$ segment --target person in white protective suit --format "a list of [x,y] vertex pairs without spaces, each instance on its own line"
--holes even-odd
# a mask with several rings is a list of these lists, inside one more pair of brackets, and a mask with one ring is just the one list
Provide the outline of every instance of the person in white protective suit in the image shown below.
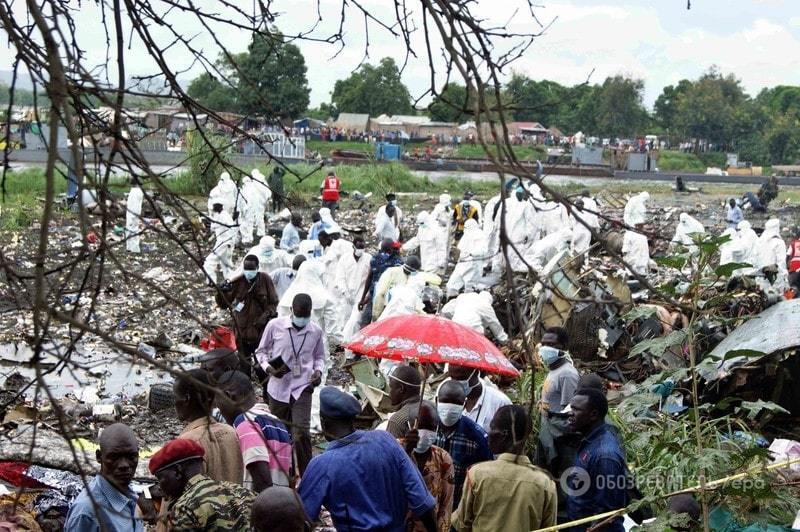
[[434,207],[430,215],[439,222],[441,226],[448,226],[452,217],[452,199],[450,195],[446,193],[440,194],[438,203]]
[[649,193],[645,191],[634,196],[628,200],[624,209],[623,218],[624,223],[629,227],[633,227],[646,222],[647,202],[650,197]]
[[697,247],[694,243],[692,235],[699,233],[705,233],[705,229],[702,223],[688,214],[686,213],[680,213],[679,222],[676,227],[672,242],[678,244],[685,246],[691,253],[695,253],[697,251]]
[[570,249],[572,237],[572,230],[566,227],[558,231],[550,234],[535,242],[528,247],[524,257],[527,264],[537,272],[541,272],[550,260],[559,252]]
[[367,278],[370,272],[370,263],[373,255],[365,251],[366,244],[363,238],[359,236],[354,238],[352,252],[342,255],[337,263],[334,284],[334,292],[337,297],[337,314],[339,319],[346,320],[341,333],[343,342],[348,342],[353,338],[360,328],[361,311],[358,310],[358,303],[362,298]]
[[476,290],[482,275],[488,252],[488,239],[474,219],[468,219],[464,225],[464,233],[458,245],[459,259],[446,286],[446,293],[448,297],[455,297],[463,287],[464,292]]
[[571,227],[570,223],[569,214],[565,206],[559,202],[551,201],[536,202],[537,215],[539,219],[540,230],[542,238],[562,230],[566,227]]
[[729,241],[721,244],[719,250],[720,255],[719,266],[736,262],[737,262],[735,258],[737,248],[739,244],[737,237],[737,233],[736,229],[730,227],[725,229],[721,235],[721,237],[729,236]]
[[378,212],[375,219],[375,229],[373,234],[379,241],[388,240],[398,241],[400,237],[400,230],[399,221],[396,215],[396,208],[391,204],[387,204],[384,211]]
[[238,224],[239,222],[240,239],[243,244],[251,244],[253,241],[253,229],[258,223],[258,217],[260,213],[263,225],[263,216],[266,205],[263,201],[262,186],[249,176],[244,176],[240,193],[237,198],[237,210],[239,214]]
[[455,322],[470,328],[486,336],[487,328],[499,344],[505,344],[508,340],[508,335],[500,323],[492,306],[493,300],[492,294],[486,290],[478,293],[465,293],[449,301],[441,310],[441,315],[450,319]]
[[752,228],[749,221],[743,220],[737,224],[737,240],[738,244],[735,256],[735,262],[746,263],[755,267],[757,264],[756,247],[758,240],[758,236]]
[[758,258],[758,268],[762,270],[766,268],[772,269],[777,271],[775,279],[771,284],[772,288],[780,294],[788,287],[787,250],[787,246],[780,234],[780,220],[776,218],[772,218],[767,221],[756,245],[756,255]]
[[591,245],[592,231],[597,231],[600,227],[597,203],[589,196],[588,192],[584,192],[582,197],[575,201],[573,212],[571,219],[573,229],[572,242],[572,250],[573,254],[578,254],[583,253],[588,250]]
[[424,312],[423,292],[426,283],[424,277],[420,275],[410,276],[404,283],[392,287],[387,293],[385,298],[386,302],[384,308],[376,321],[378,321],[392,317],[404,315],[423,314]]
[[223,279],[229,279],[233,270],[232,255],[238,229],[229,213],[225,211],[221,199],[213,198],[210,230],[215,236],[215,241],[213,249],[206,258],[203,265],[203,269],[208,279],[210,284],[216,283],[217,268],[221,270]]
[[[337,327],[336,305],[334,297],[325,287],[322,283],[322,266],[319,261],[307,260],[300,265],[295,279],[281,298],[278,305],[277,312],[279,317],[290,316],[292,312],[292,302],[296,294],[303,293],[308,294],[312,300],[311,321],[319,326],[325,333],[323,337],[325,356],[325,364],[322,374],[322,384],[326,382],[329,370],[331,365],[329,356],[331,343],[338,345],[341,341],[341,331]],[[319,432],[321,428],[319,416],[319,393],[320,387],[315,387],[312,397],[312,408],[311,427],[312,431]]]
[[[622,248],[623,258],[630,267],[632,271],[644,277],[648,273],[650,257],[649,254],[649,243],[646,236],[637,231],[627,230],[624,235]],[[640,229],[642,224],[638,224]]]
[[259,271],[269,274],[278,269],[291,266],[293,257],[284,251],[275,247],[276,241],[272,236],[262,236],[258,245],[252,247],[245,256],[254,255],[258,257],[259,261]]
[[418,226],[417,235],[403,244],[402,250],[406,252],[412,252],[418,249],[423,271],[441,274],[446,269],[447,253],[446,246],[441,245],[443,232],[446,239],[446,230],[437,221],[432,219],[431,215],[426,211],[421,211],[416,218]]
[[[523,186],[517,186],[514,192],[506,201],[506,233],[509,239],[508,254],[508,260],[511,270],[515,272],[524,272],[528,270],[524,258],[534,244],[541,236],[540,218],[534,206],[534,202],[528,198],[529,194]],[[499,271],[505,261],[500,244],[500,215],[503,206],[498,204],[496,208],[497,212],[494,230],[496,233],[497,249],[493,258],[493,271],[496,267]],[[487,217],[493,215],[487,209]]]
[[256,168],[251,171],[251,177],[257,186],[261,196],[261,201],[256,203],[255,226],[257,236],[262,237],[267,234],[266,230],[265,217],[266,210],[272,198],[272,192],[268,186],[266,177]]
[[128,194],[126,206],[126,225],[125,229],[126,245],[127,252],[140,253],[140,226],[143,197],[143,192],[137,180],[133,180],[131,188]]
[[[341,228],[335,223],[328,227],[320,236],[324,234],[329,236],[331,242],[324,244],[323,253],[321,259],[325,269],[325,273],[323,277],[323,281],[326,287],[333,287],[335,282],[336,273],[339,261],[344,256],[353,254],[353,244],[349,241],[341,238]],[[340,316],[341,325],[343,325],[348,316]],[[322,244],[322,237],[319,242]]]
[[209,192],[208,209],[209,215],[211,215],[213,205],[212,198],[221,201],[225,212],[232,216],[237,203],[238,188],[228,172],[222,172],[217,185]]

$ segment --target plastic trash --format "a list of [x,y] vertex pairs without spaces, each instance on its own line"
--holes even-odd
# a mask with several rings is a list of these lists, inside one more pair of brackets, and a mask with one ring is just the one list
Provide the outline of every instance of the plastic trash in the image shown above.
[[156,348],[144,342],[140,342],[137,347],[137,351],[140,353],[153,358],[156,354]]

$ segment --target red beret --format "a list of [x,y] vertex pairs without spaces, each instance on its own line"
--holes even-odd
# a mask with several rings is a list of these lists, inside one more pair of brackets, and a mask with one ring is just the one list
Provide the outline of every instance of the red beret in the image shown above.
[[392,243],[392,247],[396,249],[398,249],[402,248],[403,243],[399,241],[395,241]]
[[153,474],[164,468],[189,459],[203,458],[205,451],[201,445],[192,440],[178,438],[167,443],[149,459],[149,470]]

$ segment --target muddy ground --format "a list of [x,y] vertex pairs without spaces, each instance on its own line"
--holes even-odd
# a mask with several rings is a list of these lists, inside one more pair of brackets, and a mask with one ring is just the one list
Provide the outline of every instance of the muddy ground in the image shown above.
[[[105,254],[99,253],[100,241],[84,245],[76,215],[59,210],[51,223],[46,269],[59,268],[45,278],[50,291],[49,304],[77,321],[89,321],[107,337],[136,350],[140,342],[150,343],[162,333],[173,342],[173,348],[157,353],[156,360],[167,367],[200,352],[196,342],[214,325],[227,323],[227,313],[215,307],[212,289],[207,287],[200,268],[210,243],[203,235],[193,232],[190,223],[153,223],[141,240],[153,249],[138,255],[128,254],[123,244],[110,237]],[[122,418],[133,425],[144,443],[155,446],[177,435],[182,425],[166,410],[154,415],[147,410],[145,395],[152,384],[170,381],[167,371],[138,362],[133,364],[126,357],[111,349],[103,338],[92,336],[78,337],[78,329],[59,324],[50,327],[44,367],[53,372],[44,378],[56,399],[72,415],[79,433],[91,437],[98,425],[82,402],[114,403],[122,406]],[[0,387],[10,377],[8,388],[15,390],[35,373],[27,364],[31,354],[24,344],[32,332],[31,298],[36,251],[41,228],[35,224],[27,229],[0,233],[0,243],[5,257],[22,277],[11,280],[4,278],[0,291]],[[686,211],[701,220],[709,230],[723,231],[726,198],[743,192],[737,187],[716,187],[712,193],[674,194],[667,186],[654,184],[651,189],[654,236],[670,239],[680,212]],[[373,215],[380,203],[373,198],[365,203],[345,198],[336,219],[345,230],[369,236],[371,252],[377,244],[371,235]],[[746,214],[755,228],[761,228],[767,217],[780,216],[786,241],[790,240],[788,229],[799,225],[800,208],[784,195],[774,202],[767,216]],[[415,212],[432,208],[438,198],[423,194],[400,195],[400,205],[404,212],[403,233],[407,239],[415,233]],[[593,188],[604,213],[620,219],[627,189]],[[76,354],[69,355],[81,361],[79,369],[65,369],[59,358],[67,354],[62,347],[77,337]],[[272,218],[269,231],[278,235],[285,221]],[[310,205],[296,206],[303,213],[305,226],[310,225]],[[341,383],[348,378],[344,372],[332,371],[331,380]],[[32,405],[36,391],[31,387],[24,395],[26,404]],[[41,390],[37,397],[44,415],[49,408]],[[82,285],[85,293],[78,303],[73,298]],[[178,243],[165,236],[168,231],[178,235]],[[235,258],[239,262],[246,250],[237,250]],[[14,397],[12,391],[5,391],[3,398]],[[194,202],[201,208],[205,200]]]

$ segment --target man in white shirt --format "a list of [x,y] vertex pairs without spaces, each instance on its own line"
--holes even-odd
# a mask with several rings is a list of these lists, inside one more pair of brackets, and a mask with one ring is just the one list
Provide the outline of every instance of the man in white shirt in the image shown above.
[[495,414],[500,407],[511,404],[510,399],[487,379],[481,378],[479,370],[472,368],[450,364],[448,372],[451,380],[459,382],[467,393],[464,415],[474,421],[483,428],[488,431],[491,422]]

